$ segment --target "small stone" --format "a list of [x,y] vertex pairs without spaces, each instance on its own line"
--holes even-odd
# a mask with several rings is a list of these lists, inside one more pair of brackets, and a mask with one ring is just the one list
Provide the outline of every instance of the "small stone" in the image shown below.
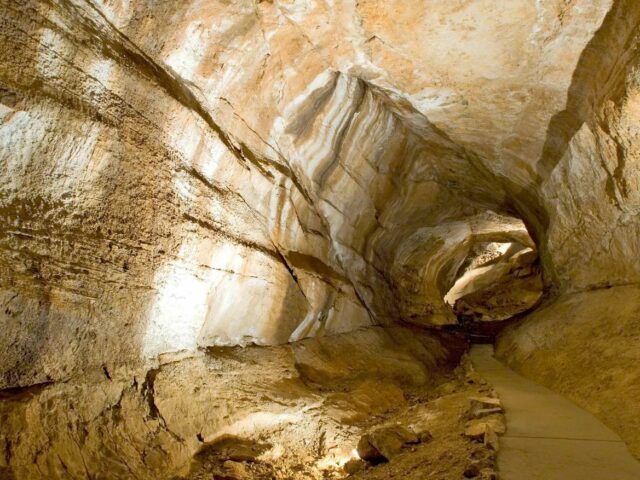
[[487,426],[491,427],[494,432],[500,435],[504,434],[506,431],[506,427],[503,416],[498,414],[499,415],[493,415],[479,419],[472,420],[466,423],[465,436],[469,437],[476,440],[484,440],[484,433],[486,430]]
[[490,408],[488,409],[471,410],[470,413],[470,418],[477,419],[482,418],[489,415],[495,414],[499,414],[503,412],[502,408]]
[[[409,427],[409,428],[405,438],[407,438],[406,443],[409,444],[413,444],[426,443],[432,439],[432,435],[429,430],[425,428],[421,428],[420,426],[413,425]],[[410,437],[409,433],[414,434]]]
[[401,452],[404,445],[419,443],[419,438],[415,433],[403,426],[399,425],[393,425],[378,428],[363,436],[359,441],[357,449],[359,456],[364,460],[374,463],[378,463],[386,460],[390,460]]
[[481,480],[498,480],[498,475],[493,469],[489,468],[485,468],[480,471],[480,476]]
[[353,475],[361,471],[365,468],[365,464],[363,460],[355,458],[346,462],[343,468],[345,472],[349,475]]
[[491,450],[497,452],[499,449],[499,439],[497,434],[489,424],[487,426],[484,437],[484,445]]
[[247,469],[245,465],[239,462],[228,460],[223,462],[223,466],[226,472],[226,477],[236,480],[243,480],[248,478],[248,473]]
[[481,447],[477,447],[470,453],[469,458],[472,460],[476,461],[480,461],[484,460],[489,457],[489,453],[485,448]]
[[503,413],[502,405],[500,399],[496,398],[488,397],[472,397],[469,399],[470,405],[469,414],[470,418],[480,418],[481,414],[478,412],[485,412],[490,409],[494,413]]
[[480,446],[470,454],[469,459],[471,463],[475,463],[480,469],[492,468],[495,463],[495,452],[483,446]]
[[480,469],[476,463],[471,463],[465,468],[464,473],[464,477],[467,478],[473,478],[477,477],[480,473]]
[[478,405],[484,408],[488,408],[501,407],[501,399],[492,397],[485,396],[487,397],[470,397],[469,400],[472,407]]
[[379,463],[385,461],[385,457],[381,454],[377,448],[373,446],[371,442],[371,438],[369,434],[364,434],[360,439],[358,443],[357,448],[358,456],[363,460],[373,463]]

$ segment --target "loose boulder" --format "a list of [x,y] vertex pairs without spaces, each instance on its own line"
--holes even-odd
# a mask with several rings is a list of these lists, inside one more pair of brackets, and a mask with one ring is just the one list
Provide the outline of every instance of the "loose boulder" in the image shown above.
[[419,443],[420,440],[414,432],[403,426],[399,425],[392,425],[378,428],[362,436],[356,448],[361,459],[374,463],[378,463],[390,460],[401,452],[405,445]]

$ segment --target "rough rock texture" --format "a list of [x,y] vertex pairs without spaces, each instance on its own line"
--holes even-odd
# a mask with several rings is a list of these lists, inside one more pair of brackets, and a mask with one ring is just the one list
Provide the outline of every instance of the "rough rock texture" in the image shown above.
[[[148,399],[158,367],[186,368],[211,347],[255,344],[272,346],[401,321],[428,326],[457,323],[444,298],[477,245],[499,242],[536,243],[548,299],[559,305],[583,294],[585,305],[596,301],[599,289],[640,283],[639,60],[640,5],[635,0],[453,0],[228,1],[224,0],[0,0],[0,326],[0,389],[19,389],[21,402],[7,402],[35,431],[27,453],[43,452],[52,463],[51,445],[59,441],[70,451],[81,448],[86,418],[120,414],[117,405],[125,384],[132,393],[121,398],[156,422],[150,428],[172,438]],[[546,365],[533,348],[530,370],[552,375],[566,367],[592,392],[598,389],[573,357],[563,364]],[[525,326],[507,333],[514,362],[527,339]],[[624,345],[613,310],[604,321],[611,334],[609,345]],[[52,417],[41,399],[52,393],[68,407]],[[585,345],[568,336],[556,354]],[[82,413],[79,423],[65,421],[71,406]],[[190,455],[178,441],[171,456],[185,459]],[[129,420],[146,430],[145,417],[132,413]],[[115,435],[128,436],[127,429],[114,419]],[[184,370],[184,382],[201,374]],[[619,399],[629,399],[630,392],[620,387]],[[607,353],[593,345],[594,358]],[[621,364],[602,364],[602,373]],[[48,466],[61,477],[63,466]],[[607,402],[603,410],[620,410]],[[639,325],[630,317],[630,331]]]
[[[268,442],[269,455],[264,459],[281,465],[277,478],[286,479],[322,478],[322,470],[349,458],[357,443],[363,422],[406,406],[408,396],[419,392],[429,394],[444,381],[463,353],[464,344],[457,336],[429,334],[397,328],[372,327],[341,336],[342,345],[358,349],[335,347],[332,352],[316,339],[275,347],[216,347],[205,355],[173,362],[131,378],[113,375],[109,381],[99,378],[85,378],[85,382],[61,383],[6,392],[0,402],[0,447],[4,453],[0,458],[0,478],[51,479],[62,478],[125,479],[167,479],[196,472],[201,459],[195,454],[207,450],[229,436],[243,440],[245,446]],[[222,460],[241,460],[242,451]],[[304,468],[295,472],[288,469],[295,466]]]
[[465,271],[445,297],[445,302],[454,303],[454,311],[458,317],[478,321],[496,321],[508,319],[533,308],[541,298],[543,285],[541,271],[536,263],[537,253],[533,250],[512,244],[505,253],[475,268],[471,268]]
[[[150,359],[188,355],[202,347],[250,342],[272,344],[325,332],[339,332],[400,317],[422,323],[451,323],[455,320],[441,298],[453,282],[475,228],[501,233],[505,223],[486,214],[487,210],[520,215],[536,226],[539,200],[529,205],[537,158],[543,151],[548,123],[565,108],[575,68],[611,6],[609,1],[514,2],[498,16],[490,0],[442,5],[438,3],[339,2],[333,6],[309,2],[175,2],[13,1],[2,1],[0,79],[2,86],[2,249],[4,304],[14,315],[6,315],[4,387],[61,380],[104,364],[111,370]],[[385,12],[401,12],[392,21]],[[421,292],[405,288],[421,284]]]

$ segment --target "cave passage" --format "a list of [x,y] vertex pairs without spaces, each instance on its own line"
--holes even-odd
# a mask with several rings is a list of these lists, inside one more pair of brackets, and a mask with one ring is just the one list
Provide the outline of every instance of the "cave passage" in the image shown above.
[[[457,326],[461,327],[467,334],[471,343],[493,343],[498,335],[511,320],[533,309],[541,300],[543,293],[543,277],[536,247],[530,237],[525,237],[526,241],[519,240],[505,241],[500,239],[501,231],[488,233],[482,240],[473,243],[465,260],[459,267],[453,284],[444,297],[445,303],[451,307],[458,321]],[[487,240],[493,236],[499,241]]]
[[[543,399],[524,412],[509,400],[509,386],[474,367],[469,344],[492,343],[500,367],[592,414],[615,435],[616,448],[640,459],[640,2],[632,0],[468,0],[250,1],[0,0],[0,480],[157,480],[236,479],[316,480],[341,479],[526,480],[501,470],[501,443],[508,444],[512,419],[535,417]],[[603,463],[612,478],[621,478],[613,465]],[[535,458],[546,455],[534,445],[529,452]]]

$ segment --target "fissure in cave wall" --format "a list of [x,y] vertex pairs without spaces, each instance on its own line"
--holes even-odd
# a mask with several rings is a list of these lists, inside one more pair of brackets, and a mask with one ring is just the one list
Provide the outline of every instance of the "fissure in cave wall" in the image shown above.
[[[129,403],[147,407],[136,393],[149,369],[201,357],[208,347],[252,344],[275,345],[401,321],[430,326],[457,322],[444,298],[474,244],[491,241],[537,242],[545,278],[546,304],[503,336],[498,349],[508,362],[602,415],[638,451],[638,428],[616,405],[638,412],[638,315],[631,306],[640,275],[637,46],[640,7],[630,0],[580,0],[435,2],[405,1],[274,2],[70,0],[0,0],[0,325],[0,389],[27,388],[27,401],[9,410],[33,423],[44,415],[35,385],[53,385],[62,398],[76,381],[84,395],[94,381],[107,389],[87,400],[80,422]],[[575,349],[583,332],[596,330],[610,341],[590,342],[589,356],[598,375],[588,376]],[[577,318],[557,312],[578,299],[583,306],[610,302],[602,316]],[[38,434],[41,449],[62,427],[54,422]],[[153,418],[159,436],[172,434],[162,418]],[[605,383],[613,394],[597,396]],[[67,434],[77,442],[81,427]],[[553,321],[563,328],[542,328]]]

